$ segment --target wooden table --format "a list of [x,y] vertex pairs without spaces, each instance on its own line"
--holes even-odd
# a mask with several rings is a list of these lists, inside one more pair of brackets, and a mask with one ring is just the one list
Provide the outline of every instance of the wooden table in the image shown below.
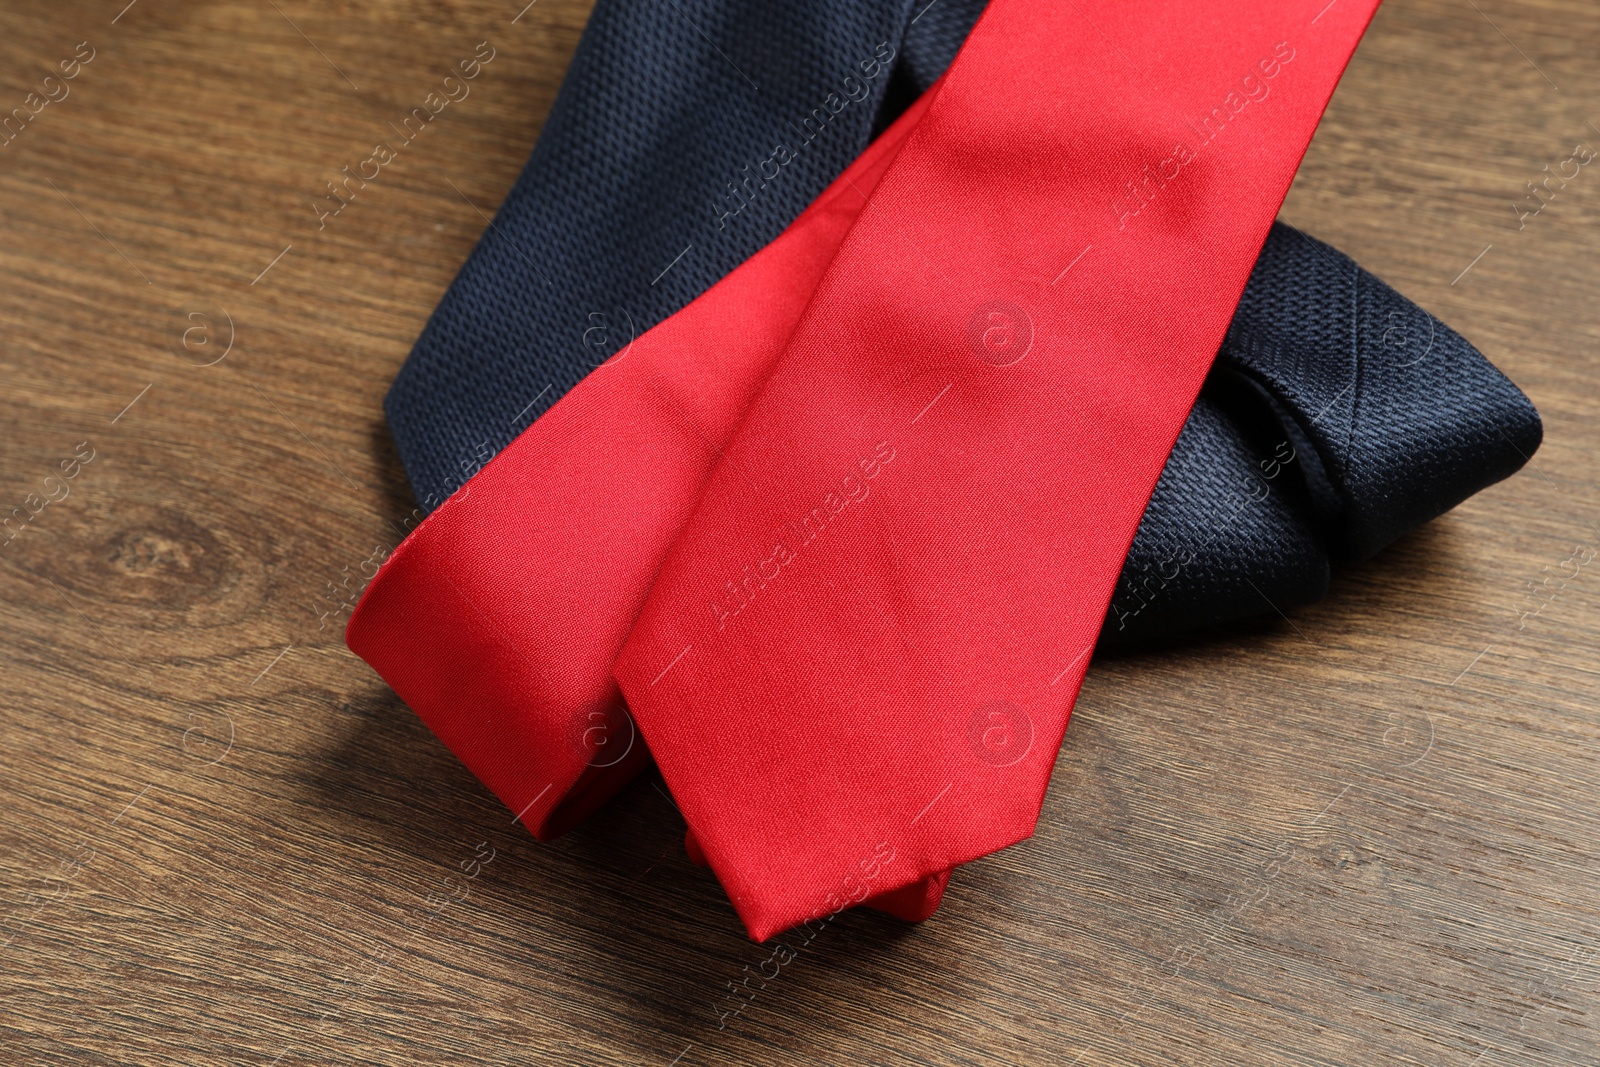
[[[385,386],[526,157],[586,18],[579,0],[385,0],[361,5],[249,0],[54,0],[0,11],[0,108],[21,107],[29,91],[58,95],[0,151],[0,507],[31,515],[0,553],[4,704],[0,704],[0,1063],[159,1064],[1416,1064],[1431,1067],[1597,1063],[1600,963],[1597,651],[1600,521],[1593,353],[1600,338],[1600,173],[1586,167],[1534,218],[1517,219],[1526,184],[1600,137],[1600,8],[1584,0],[1390,0],[1359,50],[1287,202],[1283,217],[1342,248],[1469,337],[1532,396],[1545,416],[1546,443],[1530,468],[1338,578],[1327,601],[1256,633],[1095,663],[1034,839],[960,871],[937,919],[918,927],[851,912],[780,970],[747,939],[712,876],[685,859],[676,809],[649,777],[558,844],[537,845],[341,640],[342,611],[375,547],[392,545],[412,503],[379,409]],[[321,230],[311,203],[483,40],[497,53],[471,90]]]

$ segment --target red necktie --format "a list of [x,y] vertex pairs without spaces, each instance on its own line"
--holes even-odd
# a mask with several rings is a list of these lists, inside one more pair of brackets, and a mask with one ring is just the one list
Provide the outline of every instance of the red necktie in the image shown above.
[[[1142,2],[994,0],[858,217],[712,472],[619,657],[614,673],[692,830],[754,937],[916,883],[1029,835],[1114,581],[1150,492],[1222,337],[1279,202],[1376,0]],[[739,320],[736,307],[702,341]]]
[[[351,621],[348,640],[537,835],[550,838],[599,804],[647,761],[609,672],[673,538],[688,520],[716,458],[791,334],[810,294],[885,167],[921,113],[908,114],[772,245],[680,314],[647,334],[563,399],[405,542],[380,573]],[[918,882],[878,847],[821,907],[862,901],[911,919],[932,913],[944,885],[943,869]],[[1219,107],[1193,120],[1208,134],[1255,115],[1298,59],[1282,60],[1270,52],[1231,96],[1218,92]],[[996,703],[967,723],[969,747],[989,763],[1007,763],[1040,742],[1009,706]],[[1014,337],[1002,309],[987,309],[974,336],[989,362],[1005,363]],[[1118,212],[1156,216],[1152,177],[1123,192]],[[720,778],[710,763],[710,781],[699,785],[671,776],[675,793],[718,792]],[[738,607],[738,590],[758,588],[746,569],[723,608]],[[744,798],[725,788],[720,802],[736,812]],[[1078,676],[1061,675],[1057,681],[1075,689]],[[891,777],[883,788],[904,788]]]

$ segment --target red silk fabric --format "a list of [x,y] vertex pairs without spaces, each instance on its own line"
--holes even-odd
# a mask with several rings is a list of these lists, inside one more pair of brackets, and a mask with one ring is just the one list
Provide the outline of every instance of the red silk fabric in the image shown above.
[[993,1],[948,74],[769,248],[590,375],[427,520],[387,561],[350,620],[347,640],[538,836],[553,837],[610,795],[654,754],[698,844],[755,938],[863,901],[915,918],[932,911],[951,868],[1030,834],[1071,707],[1127,547],[1313,129],[1377,1]]

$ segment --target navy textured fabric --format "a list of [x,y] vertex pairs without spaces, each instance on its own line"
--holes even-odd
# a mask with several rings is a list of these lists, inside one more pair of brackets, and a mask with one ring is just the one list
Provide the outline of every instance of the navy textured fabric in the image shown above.
[[1542,422],[1528,399],[1464,339],[1335,249],[1279,222],[1274,224],[1198,403],[1181,433],[1147,508],[1117,586],[1099,644],[1100,649],[1132,648],[1185,632],[1287,610],[1320,598],[1327,590],[1331,561],[1364,560],[1401,535],[1518,470],[1541,444]]
[[[983,8],[982,0],[675,0],[665,5],[599,0],[530,161],[423,332],[385,401],[389,422],[418,501],[429,512],[602,361],[703,293],[780,233],[864,147],[945,70]],[[1332,560],[1360,559],[1517,469],[1540,443],[1540,420],[1526,398],[1465,341],[1337,251],[1286,226],[1275,224],[1202,395],[1176,444],[1137,533],[1108,613],[1100,648],[1133,648],[1206,626],[1288,610],[1325,594]]]
[[918,92],[952,59],[980,6],[958,0],[942,0],[920,19],[911,0],[598,0],[534,152],[487,231],[437,308],[385,399],[386,414],[422,510],[431,511],[591,369],[691,301],[772,240],[867,146],[892,80],[899,77],[896,99]]

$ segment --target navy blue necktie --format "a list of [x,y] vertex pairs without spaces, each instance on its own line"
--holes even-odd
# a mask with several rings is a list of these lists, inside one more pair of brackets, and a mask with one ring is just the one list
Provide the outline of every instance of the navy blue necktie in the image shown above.
[[[385,411],[422,510],[431,511],[596,366],[694,299],[779,234],[948,65],[983,6],[979,0],[682,0],[662,5],[599,0],[529,163],[431,319],[387,397]],[[1359,560],[1519,468],[1540,442],[1540,421],[1529,401],[1467,342],[1337,251],[1284,225],[1274,226],[1204,391],[1175,446],[1135,537],[1102,633],[1100,648],[1136,648],[1182,633],[1288,610],[1325,594],[1332,561]]]

